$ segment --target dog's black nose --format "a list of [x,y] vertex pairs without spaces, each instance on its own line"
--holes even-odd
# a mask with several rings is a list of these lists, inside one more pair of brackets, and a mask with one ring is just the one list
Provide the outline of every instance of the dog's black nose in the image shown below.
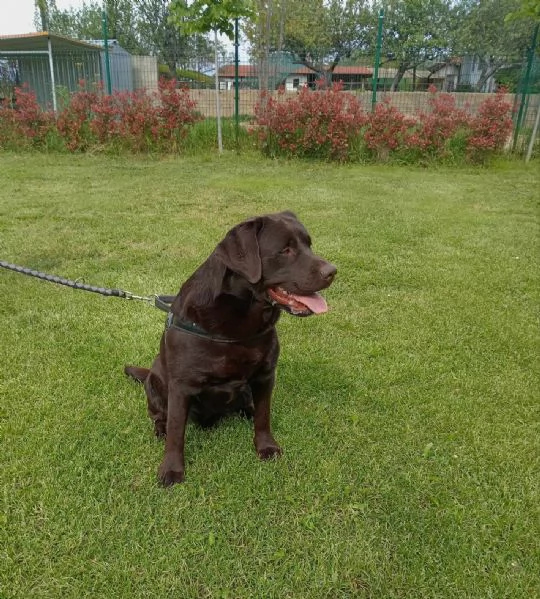
[[332,282],[337,272],[337,267],[330,263],[327,263],[321,267],[320,274],[322,279],[329,284]]

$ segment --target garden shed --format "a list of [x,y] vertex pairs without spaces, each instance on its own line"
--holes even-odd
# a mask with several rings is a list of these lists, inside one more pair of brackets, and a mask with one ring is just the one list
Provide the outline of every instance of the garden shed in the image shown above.
[[36,95],[38,102],[44,107],[51,107],[56,110],[63,95],[76,90],[80,80],[85,80],[89,85],[101,83],[102,79],[101,47],[93,44],[72,39],[46,32],[39,32],[26,34],[6,36],[0,36],[0,64],[4,67],[0,70],[2,95],[7,96],[14,86],[26,84]]
[[[120,45],[116,39],[110,39],[108,42],[108,50],[109,68],[111,84],[111,91],[133,91],[134,87],[133,82],[133,74],[132,55]],[[96,39],[98,40],[89,40],[88,43],[99,47],[102,51],[101,61],[102,73],[106,74],[106,60],[104,40]],[[157,73],[157,64],[154,71]]]

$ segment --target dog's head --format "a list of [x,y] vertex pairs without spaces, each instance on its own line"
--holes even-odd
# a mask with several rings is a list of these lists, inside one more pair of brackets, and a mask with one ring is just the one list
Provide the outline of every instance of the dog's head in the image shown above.
[[216,248],[215,253],[228,269],[247,280],[259,292],[265,294],[268,300],[282,309],[294,315],[303,316],[325,312],[327,308],[325,300],[317,292],[328,287],[332,283],[337,270],[335,266],[313,253],[311,249],[311,239],[307,231],[293,213],[288,211],[254,218],[243,222],[233,228]]

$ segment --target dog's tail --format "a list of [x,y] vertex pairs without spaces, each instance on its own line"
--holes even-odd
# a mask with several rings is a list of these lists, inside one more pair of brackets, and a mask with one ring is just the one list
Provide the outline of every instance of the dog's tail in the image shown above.
[[150,371],[149,369],[140,367],[126,365],[124,369],[125,374],[138,381],[142,383],[146,380]]

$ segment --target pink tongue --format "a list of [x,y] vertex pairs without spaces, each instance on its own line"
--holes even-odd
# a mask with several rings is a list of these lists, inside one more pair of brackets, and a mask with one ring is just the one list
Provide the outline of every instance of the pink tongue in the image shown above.
[[301,295],[290,294],[293,298],[300,302],[310,309],[313,313],[318,314],[327,312],[328,308],[327,304],[323,297],[319,293],[315,293],[310,295],[305,296]]

